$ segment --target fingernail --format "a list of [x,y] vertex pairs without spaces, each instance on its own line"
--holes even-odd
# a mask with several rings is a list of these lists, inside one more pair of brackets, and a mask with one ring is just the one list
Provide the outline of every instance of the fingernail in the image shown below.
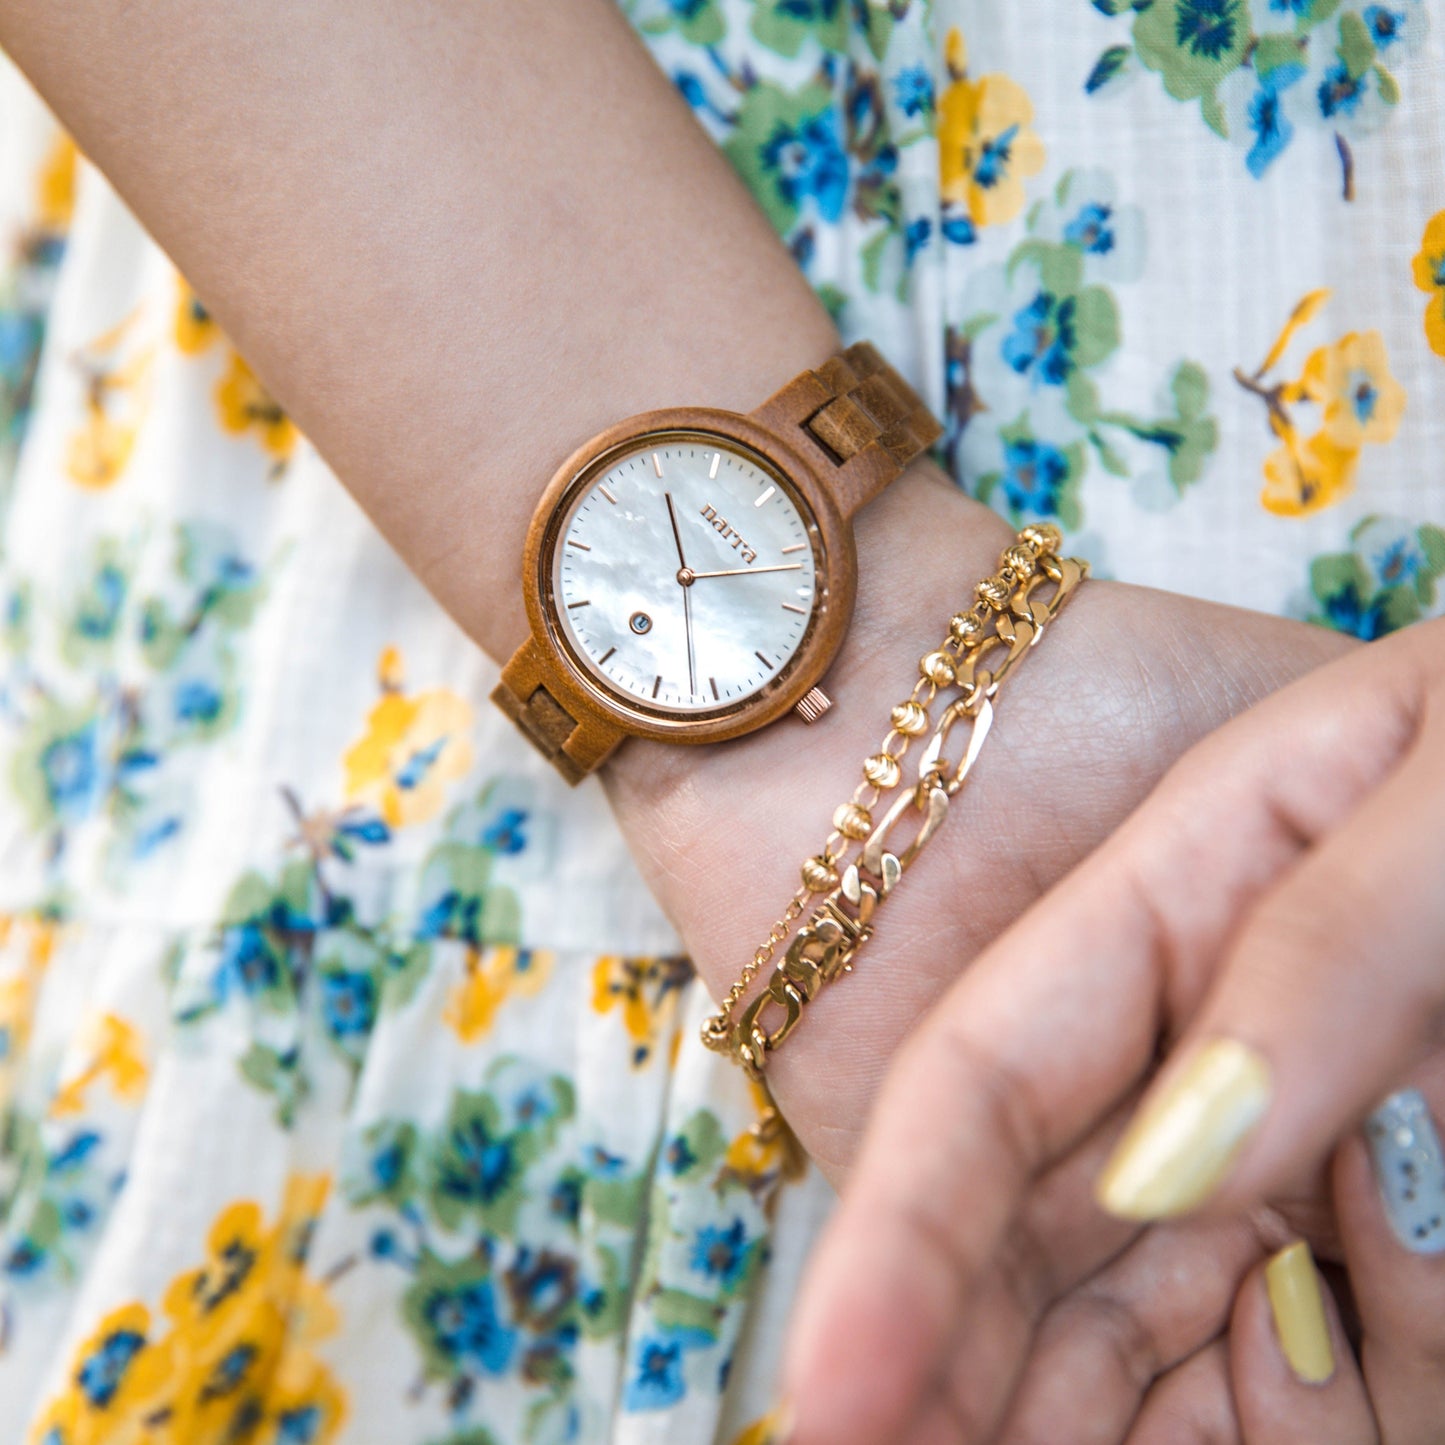
[[1335,1366],[1320,1282],[1307,1242],[1297,1241],[1274,1255],[1266,1266],[1266,1286],[1276,1332],[1288,1365],[1298,1380],[1307,1384],[1323,1384],[1333,1376]]
[[1366,1133],[1387,1218],[1398,1241],[1410,1252],[1424,1256],[1445,1253],[1445,1158],[1427,1103],[1417,1090],[1404,1090],[1389,1096],[1366,1121]]
[[1207,1198],[1227,1171],[1236,1154],[1262,1118],[1271,1097],[1270,1069],[1261,1055],[1238,1041],[1221,1038],[1201,1047],[1169,1085],[1134,1117],[1103,1171],[1095,1192],[1101,1208],[1118,1217],[1135,1220],[1155,1220],[1187,1211]]

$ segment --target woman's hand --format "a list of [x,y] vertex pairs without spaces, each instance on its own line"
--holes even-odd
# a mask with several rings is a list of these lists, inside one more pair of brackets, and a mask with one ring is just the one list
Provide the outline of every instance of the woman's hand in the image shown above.
[[[1224,1227],[1232,1215],[1260,1233],[1257,1249],[1300,1231],[1328,1241],[1322,1172],[1334,1142],[1431,1047],[1445,994],[1445,893],[1438,880],[1445,821],[1445,623],[1428,624],[1321,670],[1200,745],[1124,828],[978,962],[902,1050],[882,1095],[849,1193],[822,1245],[796,1323],[787,1378],[800,1413],[799,1444],[905,1438],[908,1421],[1000,1418],[998,1375],[969,1364],[979,1347],[978,1318],[1004,1260],[1011,1274],[1038,1272],[1068,1238],[1101,1236],[1110,1223],[1076,1188],[1064,1213],[1038,1212],[1050,1181],[1114,1154],[1103,1176],[1103,1198],[1134,1220],[1185,1211],[1215,1192],[1215,1219],[1169,1224],[1167,1230]],[[1116,1138],[1155,1062],[1160,1041],[1184,1036],[1138,1116],[1122,1154]]]

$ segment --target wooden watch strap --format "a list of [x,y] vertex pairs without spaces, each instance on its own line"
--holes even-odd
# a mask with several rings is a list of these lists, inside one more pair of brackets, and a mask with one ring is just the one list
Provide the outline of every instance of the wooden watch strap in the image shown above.
[[850,517],[898,476],[907,465],[940,438],[943,429],[921,398],[870,342],[856,342],[817,369],[796,377],[752,414],[756,419],[792,435],[827,463],[833,494],[844,517]]
[[509,716],[570,785],[576,785],[606,759],[622,739],[622,731],[591,715],[579,718],[554,693],[550,674],[541,667],[534,640],[529,640],[509,660],[492,695],[492,701]]

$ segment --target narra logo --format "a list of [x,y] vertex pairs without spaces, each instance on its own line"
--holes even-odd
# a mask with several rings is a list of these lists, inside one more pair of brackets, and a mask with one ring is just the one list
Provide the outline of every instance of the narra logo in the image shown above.
[[745,563],[750,565],[757,560],[757,552],[746,544],[741,537],[711,505],[705,505],[700,510],[701,515],[707,520],[723,539],[729,541]]

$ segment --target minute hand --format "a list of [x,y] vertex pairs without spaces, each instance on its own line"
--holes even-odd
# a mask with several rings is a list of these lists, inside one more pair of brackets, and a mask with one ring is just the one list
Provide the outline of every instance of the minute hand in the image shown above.
[[709,578],[743,575],[755,575],[792,570],[801,570],[802,564],[784,564],[758,568],[752,567],[714,571],[692,572],[694,580]]

